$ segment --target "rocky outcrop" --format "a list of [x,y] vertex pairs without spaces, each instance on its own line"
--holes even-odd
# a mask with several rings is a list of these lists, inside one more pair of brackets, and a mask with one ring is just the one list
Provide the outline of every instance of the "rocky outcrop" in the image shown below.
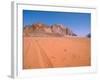
[[24,36],[29,36],[29,33],[30,35],[33,31],[33,28],[29,25],[28,25],[24,27],[23,32]]
[[91,36],[90,32],[89,34],[86,35],[86,37],[90,38]]
[[61,24],[54,24],[50,26],[47,25],[42,23],[35,23],[37,24],[33,24],[29,26],[25,26],[24,29],[24,36],[34,36],[38,35],[38,36],[42,35],[42,36],[46,35],[47,36],[52,36],[50,35],[55,36],[68,36],[66,35],[73,36],[78,36],[74,33],[73,32],[73,31],[69,29],[69,28],[64,26]]
[[59,24],[55,24],[51,26],[51,29],[53,33],[61,34],[62,35],[66,35],[66,29],[63,25]]

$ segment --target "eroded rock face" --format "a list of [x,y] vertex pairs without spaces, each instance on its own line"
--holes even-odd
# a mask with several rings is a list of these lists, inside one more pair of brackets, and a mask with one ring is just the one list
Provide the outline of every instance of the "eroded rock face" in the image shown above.
[[37,24],[32,24],[33,31],[45,31],[45,28],[49,26],[46,25],[41,23],[35,23]]
[[25,36],[29,36],[29,33],[30,35],[33,31],[33,28],[30,26],[25,26],[23,30],[24,37]]
[[39,35],[37,36],[41,35],[44,36],[44,35],[49,36],[53,35],[52,36],[54,35],[55,36],[68,36],[66,35],[73,36],[78,36],[76,34],[72,32],[69,28],[64,26],[61,24],[54,24],[50,26],[49,26],[45,24],[39,23],[35,23],[37,24],[33,24],[29,26],[25,26],[24,29],[24,36],[28,36]]
[[62,35],[66,35],[66,29],[63,25],[59,24],[55,24],[51,26],[51,29],[53,33],[57,33]]

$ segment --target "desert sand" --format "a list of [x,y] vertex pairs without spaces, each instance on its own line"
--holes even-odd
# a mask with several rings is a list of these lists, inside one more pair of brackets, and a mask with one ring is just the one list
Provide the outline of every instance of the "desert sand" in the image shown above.
[[66,67],[73,67],[86,66],[90,66],[91,64],[91,53],[90,46],[91,46],[90,42],[90,38],[82,37],[28,37],[24,36],[23,41],[24,41],[23,44],[23,69],[28,69],[49,68]]

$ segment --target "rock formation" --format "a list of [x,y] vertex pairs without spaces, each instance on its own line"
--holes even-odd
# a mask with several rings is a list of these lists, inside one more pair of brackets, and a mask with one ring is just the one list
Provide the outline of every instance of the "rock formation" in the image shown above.
[[91,36],[90,32],[89,34],[86,35],[86,37],[90,38]]
[[37,23],[27,26],[25,26],[23,32],[24,30],[24,36],[69,36],[67,35],[72,36],[78,36],[74,33],[73,32],[73,31],[69,29],[69,28],[64,26],[61,24],[54,24],[50,26],[47,25],[42,23]]

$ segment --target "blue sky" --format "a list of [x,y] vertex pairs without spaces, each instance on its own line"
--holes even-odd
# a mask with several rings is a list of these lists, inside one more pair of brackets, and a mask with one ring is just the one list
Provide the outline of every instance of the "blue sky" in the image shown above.
[[31,25],[31,24],[39,22],[49,25],[56,24],[62,24],[66,27],[68,26],[71,30],[80,36],[84,36],[89,33],[90,33],[91,25],[91,14],[89,13],[78,13],[72,12],[74,13],[68,12],[57,12],[45,11],[41,11],[27,10],[23,10],[23,26],[27,25]]

